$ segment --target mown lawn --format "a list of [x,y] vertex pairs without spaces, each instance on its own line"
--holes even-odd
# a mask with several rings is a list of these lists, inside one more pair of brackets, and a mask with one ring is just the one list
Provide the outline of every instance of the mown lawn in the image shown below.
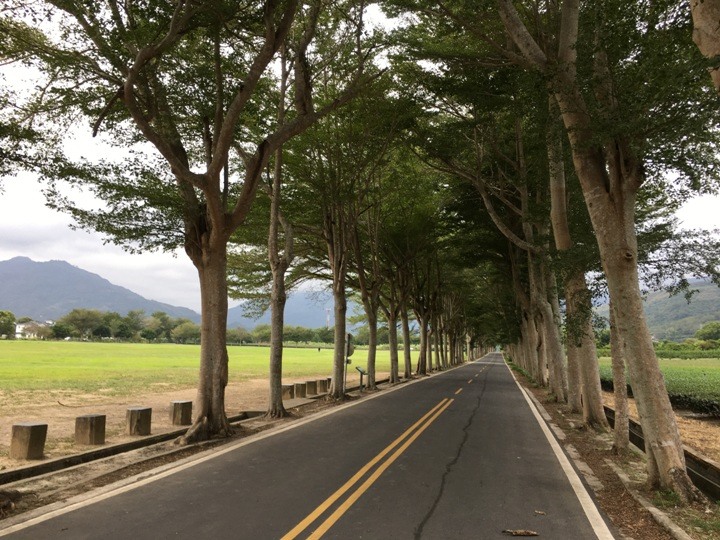
[[[7,392],[63,389],[90,392],[102,391],[107,395],[124,395],[136,393],[153,383],[162,382],[169,389],[193,386],[197,383],[200,347],[192,345],[112,343],[12,341],[0,341],[0,390]],[[285,348],[283,378],[290,379],[332,373],[332,349]],[[267,377],[269,352],[268,347],[255,347],[229,346],[229,378],[231,382]],[[378,351],[377,371],[389,371],[389,352]],[[365,366],[365,351],[358,350],[353,357],[352,369],[357,365]]]
[[[685,407],[702,412],[709,412],[720,411],[720,359],[714,358],[705,358],[703,359],[660,359],[659,363],[666,382],[666,387],[671,398],[676,406]],[[602,357],[600,363],[601,377],[605,380],[612,380],[610,358]]]

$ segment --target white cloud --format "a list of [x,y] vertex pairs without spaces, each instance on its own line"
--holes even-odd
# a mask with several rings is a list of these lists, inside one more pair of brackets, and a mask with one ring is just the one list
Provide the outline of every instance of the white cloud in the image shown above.
[[706,195],[694,198],[685,203],[676,214],[680,222],[681,229],[720,229],[720,196]]
[[180,251],[174,258],[172,254],[160,253],[130,254],[111,244],[104,244],[102,236],[91,232],[72,230],[70,217],[47,208],[40,184],[29,175],[22,175],[3,179],[3,191],[0,195],[0,260],[5,260],[18,256],[25,256],[37,261],[63,260],[83,269],[97,274],[117,285],[125,287],[147,298],[199,310],[200,300],[198,280],[195,268],[184,253]]

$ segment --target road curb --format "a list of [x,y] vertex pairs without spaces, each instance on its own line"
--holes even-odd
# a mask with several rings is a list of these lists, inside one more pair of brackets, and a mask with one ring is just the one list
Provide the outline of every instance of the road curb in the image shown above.
[[[656,507],[632,487],[632,483],[629,478],[620,467],[607,458],[604,462],[613,470],[625,487],[626,491],[644,508],[649,512],[655,521],[677,540],[694,540],[665,513]],[[601,484],[594,474],[588,477],[588,471],[593,471],[584,461],[580,459],[576,452],[571,451],[572,446],[564,442],[566,435],[562,429],[552,421],[552,417],[533,393],[525,389],[526,393],[531,399],[543,418],[548,424],[577,469],[581,472],[586,482],[595,495],[598,490],[597,485],[602,489]]]
[[655,521],[665,529],[677,540],[692,540],[694,539],[680,527],[664,512],[660,510],[633,488],[631,480],[620,467],[610,460],[606,458],[605,462],[616,474],[632,497],[651,514]]

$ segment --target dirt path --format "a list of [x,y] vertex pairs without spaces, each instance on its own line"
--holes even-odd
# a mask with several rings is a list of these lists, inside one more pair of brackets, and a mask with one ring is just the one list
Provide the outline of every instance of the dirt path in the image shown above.
[[[48,437],[45,448],[45,457],[49,459],[81,452],[92,447],[75,445],[74,441],[75,417],[88,414],[106,414],[106,444],[115,444],[136,439],[125,434],[127,408],[133,406],[152,407],[152,434],[158,434],[178,429],[170,422],[170,402],[176,400],[195,400],[196,388],[168,390],[161,384],[155,384],[150,392],[123,397],[103,395],[102,391],[90,394],[79,394],[69,391],[35,392],[16,392],[9,394],[0,390],[0,470],[8,470],[28,465],[28,462],[9,459],[9,452],[12,424],[20,422],[42,422],[48,424]],[[244,411],[263,411],[267,408],[268,396],[268,379],[252,379],[246,381],[229,383],[226,392],[226,411],[229,416],[236,415]],[[355,374],[348,373],[348,386],[357,385],[359,381]],[[313,376],[307,376],[307,380],[324,378],[324,373]],[[378,380],[387,377],[388,373],[377,373]]]

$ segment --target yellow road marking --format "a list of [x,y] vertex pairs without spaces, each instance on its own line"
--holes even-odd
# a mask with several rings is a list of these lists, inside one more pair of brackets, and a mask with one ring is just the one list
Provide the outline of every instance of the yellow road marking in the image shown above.
[[450,399],[421,427],[389,458],[381,465],[375,471],[356,491],[349,496],[347,500],[338,507],[308,538],[308,540],[318,540],[338,520],[383,473],[419,436],[422,432],[426,429],[451,405],[454,400]]
[[455,393],[455,395],[457,395],[462,392],[463,389],[462,388],[458,389]]
[[414,424],[363,467],[341,487],[304,519],[290,531],[283,536],[281,540],[291,540],[295,538],[323,513],[346,492],[364,476],[367,472],[406,438],[414,430],[444,405],[448,405],[454,400],[445,398],[424,415]]
[[469,384],[473,382],[473,380],[471,379],[467,381],[468,383]]

